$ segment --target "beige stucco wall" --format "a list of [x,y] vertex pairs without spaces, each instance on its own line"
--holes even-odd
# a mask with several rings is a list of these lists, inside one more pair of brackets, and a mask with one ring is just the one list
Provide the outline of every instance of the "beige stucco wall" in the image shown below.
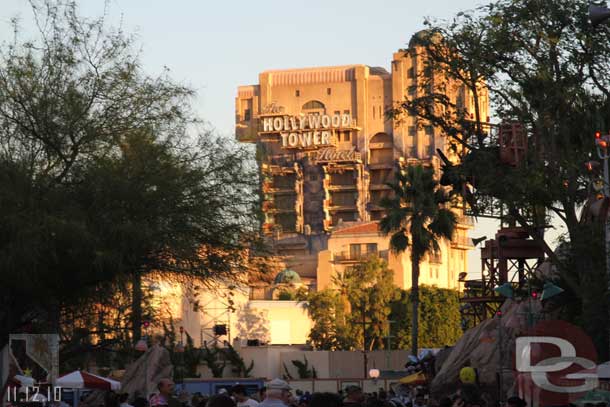
[[[389,247],[389,238],[376,233],[361,234],[331,235],[328,244],[328,250],[320,252],[317,271],[317,286],[319,290],[332,287],[332,276],[343,273],[346,267],[353,265],[353,263],[337,261],[333,256],[342,253],[349,252],[350,244],[359,244],[376,243],[379,251],[387,253],[388,266],[394,272],[394,285],[407,290],[411,287],[411,264],[409,251],[399,254],[392,252]],[[424,260],[420,265],[420,271],[419,284],[447,288],[458,288],[457,278],[459,273],[467,268],[467,257],[462,250],[454,250],[448,241],[442,239],[440,242],[442,263],[432,263]]]
[[[254,360],[253,377],[265,377],[269,379],[284,376],[284,363],[294,380],[298,381],[299,377],[296,369],[292,363],[293,360],[300,360],[307,359],[309,366],[315,367],[319,379],[344,378],[362,378],[364,373],[363,354],[358,351],[303,351],[294,346],[262,346],[258,347],[236,347],[248,366]],[[409,351],[374,351],[368,353],[368,366],[367,371],[374,367],[381,370],[403,370],[409,354]]]

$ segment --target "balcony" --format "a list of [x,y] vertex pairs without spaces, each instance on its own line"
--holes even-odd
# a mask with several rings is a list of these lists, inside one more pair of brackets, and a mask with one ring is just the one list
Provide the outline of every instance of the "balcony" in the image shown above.
[[340,263],[354,263],[363,262],[368,260],[374,257],[378,257],[387,261],[388,261],[388,250],[382,250],[384,251],[369,252],[353,253],[347,252],[333,253],[333,261]]
[[457,223],[456,227],[462,229],[470,229],[474,227],[474,222],[473,217],[469,216],[458,216],[457,219]]
[[474,245],[472,243],[472,239],[466,236],[457,236],[452,239],[451,243],[451,247],[457,249],[465,250],[469,250],[474,248]]
[[375,184],[371,183],[369,187],[369,189],[372,191],[385,190],[391,190],[391,187],[386,184],[381,183],[377,183]]
[[326,188],[330,191],[340,191],[344,190],[349,191],[357,190],[357,185],[355,184],[329,184]]
[[345,204],[341,204],[331,203],[333,204],[324,209],[326,209],[330,212],[357,212],[358,208],[356,204],[349,205]]
[[391,162],[384,162],[378,163],[380,162],[374,163],[369,163],[368,165],[368,169],[371,170],[389,169],[393,169],[395,165],[393,161],[389,161]]

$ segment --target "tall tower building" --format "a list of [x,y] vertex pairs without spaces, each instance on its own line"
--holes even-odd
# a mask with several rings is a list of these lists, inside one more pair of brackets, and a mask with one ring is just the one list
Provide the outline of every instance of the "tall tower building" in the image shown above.
[[[448,140],[436,127],[418,122],[417,117],[388,118],[386,112],[407,97],[413,98],[426,90],[417,82],[425,75],[424,50],[411,44],[409,48],[394,53],[390,72],[383,68],[363,65],[352,65],[265,71],[260,74],[258,85],[239,86],[236,101],[236,133],[239,141],[256,144],[257,158],[261,175],[262,209],[264,216],[263,230],[273,248],[283,258],[287,267],[296,271],[304,283],[322,289],[331,284],[333,274],[372,255],[385,258],[394,272],[394,282],[403,289],[411,286],[409,254],[395,255],[389,251],[389,237],[380,236],[378,222],[384,215],[379,202],[391,192],[387,185],[397,164],[423,163],[439,170],[440,162],[434,151],[439,149],[455,159],[448,147]],[[452,242],[441,242],[441,254],[429,256],[422,265],[420,283],[456,289],[458,274],[467,271],[467,251],[472,248],[467,233],[473,223],[458,207],[459,224]],[[448,86],[446,93],[456,105],[470,109],[473,101],[467,89]],[[487,116],[487,102],[483,101],[482,116]]]

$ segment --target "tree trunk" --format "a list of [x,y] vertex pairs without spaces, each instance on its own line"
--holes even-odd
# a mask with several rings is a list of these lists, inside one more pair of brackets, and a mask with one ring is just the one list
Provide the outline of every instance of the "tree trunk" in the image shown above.
[[141,273],[139,270],[134,272],[133,276],[132,287],[132,320],[133,340],[135,344],[141,337],[142,319],[142,288]]
[[412,341],[411,352],[414,356],[418,356],[418,319],[419,297],[419,269],[420,265],[418,259],[412,259],[412,285],[411,290],[412,312]]

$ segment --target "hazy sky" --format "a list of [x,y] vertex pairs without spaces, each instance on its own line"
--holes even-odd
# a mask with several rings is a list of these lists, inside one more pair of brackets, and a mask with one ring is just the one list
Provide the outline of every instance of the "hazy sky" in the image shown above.
[[[159,73],[165,65],[169,68],[174,79],[189,85],[197,90],[196,107],[201,116],[225,136],[232,137],[234,122],[234,99],[238,85],[258,83],[258,73],[264,70],[313,66],[359,64],[384,67],[389,70],[393,51],[406,46],[412,34],[422,29],[424,17],[449,18],[460,10],[471,9],[484,2],[477,0],[429,0],[425,1],[403,0],[294,0],[290,1],[268,0],[211,1],[207,0],[108,0],[108,21],[113,27],[121,23],[126,32],[135,33],[142,48],[142,61],[144,70],[152,74]],[[31,11],[27,0],[2,0],[0,11],[0,38],[10,38],[9,20],[18,15],[24,29],[32,29]],[[104,10],[104,0],[80,0],[81,13],[86,16],[99,16]],[[470,233],[475,237],[486,235],[493,238],[495,228],[492,223],[486,222]],[[470,255],[471,271],[477,273],[480,269],[477,250]]]

